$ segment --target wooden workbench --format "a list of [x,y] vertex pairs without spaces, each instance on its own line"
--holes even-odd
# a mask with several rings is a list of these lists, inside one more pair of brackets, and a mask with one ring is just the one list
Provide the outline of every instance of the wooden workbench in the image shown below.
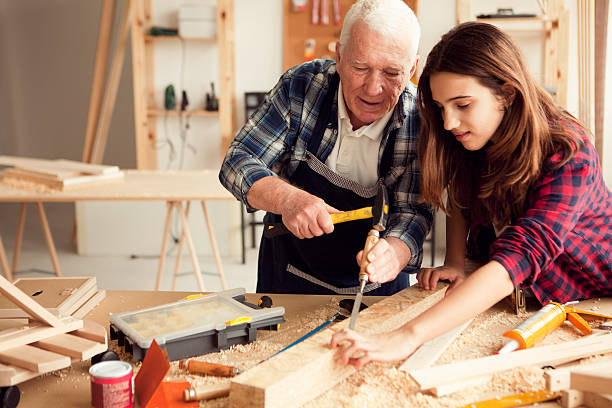
[[[16,202],[21,203],[13,260],[14,268],[18,260],[25,215],[25,203],[33,203],[37,205],[52,261],[57,274],[61,275],[58,258],[43,207],[43,202],[109,201],[166,201],[168,206],[157,277],[156,289],[160,289],[161,278],[164,264],[171,217],[173,209],[178,210],[183,228],[178,258],[184,242],[188,245],[195,274],[200,290],[204,290],[200,269],[187,222],[190,201],[200,201],[202,207],[214,258],[223,289],[226,286],[220,257],[206,204],[210,200],[236,200],[220,183],[217,170],[170,171],[166,170],[125,170],[124,182],[71,191],[37,191],[33,189],[16,187],[0,183],[0,202]],[[178,261],[175,270],[175,278],[179,266]],[[6,279],[13,280],[9,272]]]
[[[337,303],[344,297],[323,295],[281,295],[273,294],[274,306],[284,306],[286,322],[278,332],[259,331],[256,342],[245,346],[239,346],[235,349],[206,355],[206,360],[235,365],[242,369],[250,368],[263,358],[300,337],[333,315],[337,310]],[[366,397],[374,400],[378,397],[382,402],[397,398],[403,403],[409,394],[414,393],[404,373],[397,370],[400,363],[373,363],[347,378],[332,389],[304,406],[308,407],[383,406],[359,403]],[[48,405],[49,401],[62,401],[62,407],[70,408],[86,406],[90,402],[89,363],[76,363],[70,368],[20,384],[23,407],[42,407]],[[477,317],[472,324],[438,361],[447,362],[491,354],[504,342],[500,334],[522,319],[514,315],[510,306],[501,302],[490,310]],[[86,317],[108,327],[108,314],[145,308],[178,300],[189,294],[184,292],[115,291],[108,291],[106,299]],[[411,406],[456,406],[447,398],[439,401],[428,395],[418,395],[418,405],[411,400]],[[570,329],[565,327],[555,331],[542,341],[547,343],[580,337]],[[601,313],[612,313],[612,299],[596,299],[585,303],[584,308],[592,306]],[[228,407],[228,398],[223,398],[201,404],[206,407]],[[467,392],[472,401],[480,400],[479,392],[489,398],[491,393],[482,388]],[[168,379],[177,380],[183,376],[174,363]],[[364,302],[370,306],[383,297],[366,297]],[[254,303],[261,297],[257,294],[247,294],[247,301]],[[222,381],[211,377],[204,380],[199,377],[188,377],[188,380],[203,381]],[[560,407],[555,402],[541,403],[537,407]],[[417,292],[423,289],[414,287],[408,290]],[[112,342],[111,348],[117,349],[116,342]],[[130,358],[123,354],[123,359]]]

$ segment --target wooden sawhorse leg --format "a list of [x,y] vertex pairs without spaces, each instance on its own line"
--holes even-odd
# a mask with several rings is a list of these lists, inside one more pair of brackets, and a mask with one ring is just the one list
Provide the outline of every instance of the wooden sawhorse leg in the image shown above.
[[164,234],[162,244],[162,252],[160,256],[160,263],[158,271],[156,290],[160,290],[161,281],[161,277],[163,270],[163,264],[165,260],[165,256],[167,245],[167,240],[171,223],[172,209],[176,208],[179,214],[181,220],[182,228],[181,240],[186,239],[193,265],[194,271],[198,285],[200,291],[205,291],[204,285],[199,264],[193,242],[188,225],[187,218],[181,202],[175,201],[168,201],[168,209]]
[[9,268],[8,261],[2,239],[0,234],[0,263],[7,281],[8,279],[11,283],[13,281],[13,277],[11,269]]
[[[36,202],[37,209],[39,214],[41,224],[51,259],[57,277],[62,276],[56,249],[46,215],[42,202]],[[12,270],[12,274],[16,273],[18,262],[20,255],[21,246],[25,221],[26,210],[25,203],[21,203],[20,207],[17,232],[15,240],[15,245],[13,255]]]
[[[227,290],[227,286],[217,245],[208,213],[205,201],[203,199],[201,203],[208,232],[211,246],[217,269],[223,290]],[[172,290],[175,290],[177,276],[179,272],[180,261],[182,254],[182,249],[185,236],[185,231],[189,231],[185,220],[183,231],[179,243],[176,263],[173,280]],[[188,217],[190,206],[190,202],[187,202],[185,210],[185,216]],[[191,251],[192,261],[195,262],[194,259],[197,261],[195,250]],[[195,271],[195,264],[194,269]]]
[[202,200],[201,203],[209,235],[210,242],[217,269],[223,290],[227,290],[227,286],[224,275],[220,257],[218,249],[214,235],[212,227],[208,213],[205,200]]

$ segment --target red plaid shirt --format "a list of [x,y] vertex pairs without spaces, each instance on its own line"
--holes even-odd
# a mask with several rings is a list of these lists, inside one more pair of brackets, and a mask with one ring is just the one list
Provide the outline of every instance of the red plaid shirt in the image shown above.
[[514,284],[524,287],[530,287],[540,302],[551,301],[563,302],[612,295],[612,200],[610,191],[604,184],[597,153],[583,130],[576,125],[565,123],[567,130],[579,134],[584,142],[573,158],[560,168],[553,169],[561,160],[561,154],[554,154],[545,161],[541,175],[529,193],[528,210],[515,224],[508,226],[489,248],[490,259],[500,262],[508,272]]

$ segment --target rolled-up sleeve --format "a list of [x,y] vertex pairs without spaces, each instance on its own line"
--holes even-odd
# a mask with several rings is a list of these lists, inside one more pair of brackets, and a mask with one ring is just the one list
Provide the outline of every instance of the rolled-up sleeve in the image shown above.
[[284,75],[276,85],[266,96],[261,106],[248,120],[229,147],[221,167],[219,178],[222,184],[239,200],[248,205],[246,194],[254,183],[263,177],[276,175],[271,169],[273,165],[289,147],[293,142],[289,131],[290,117],[290,99],[287,88],[287,81]]

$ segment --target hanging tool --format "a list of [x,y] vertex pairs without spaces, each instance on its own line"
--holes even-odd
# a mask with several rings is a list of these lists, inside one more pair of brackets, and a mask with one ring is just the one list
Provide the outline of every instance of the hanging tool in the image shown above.
[[371,263],[367,260],[367,256],[372,247],[377,243],[380,237],[380,232],[385,229],[388,217],[388,195],[387,190],[384,184],[380,182],[374,204],[372,208],[373,221],[373,225],[367,236],[361,260],[359,279],[360,289],[356,296],[349,323],[349,328],[354,329],[365,286],[368,281],[368,276],[366,272],[366,267]]
[[189,373],[194,374],[207,375],[221,377],[232,377],[239,374],[240,370],[236,367],[215,363],[208,362],[195,360],[181,360],[179,363],[179,368],[186,369]]
[[[372,218],[372,207],[365,207],[359,209],[337,213],[332,213],[330,214],[333,224],[362,219]],[[264,226],[264,237],[270,238],[290,232],[282,222],[279,223],[269,224]]]
[[504,337],[512,339],[500,349],[497,354],[504,354],[519,349],[531,348],[536,342],[558,327],[562,325],[565,320],[569,321],[579,330],[585,335],[590,334],[592,330],[588,323],[579,315],[582,314],[594,317],[599,317],[612,319],[612,317],[578,309],[568,306],[568,303],[577,303],[575,302],[569,302],[565,304],[561,304],[554,302],[550,302],[546,304],[537,312],[514,329],[504,333]]

